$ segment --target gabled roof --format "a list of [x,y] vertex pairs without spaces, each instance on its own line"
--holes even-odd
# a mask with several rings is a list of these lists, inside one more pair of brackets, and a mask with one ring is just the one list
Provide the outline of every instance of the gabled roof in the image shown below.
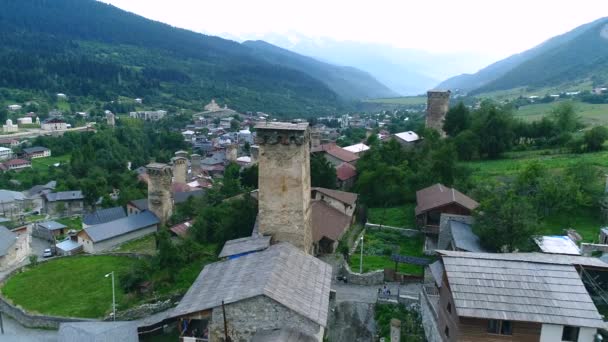
[[418,215],[430,210],[454,203],[472,211],[480,205],[474,200],[455,189],[447,187],[439,183],[416,192],[417,204],[414,214]]
[[11,159],[13,160],[6,161],[4,164],[8,166],[14,166],[31,164],[31,161],[22,159]]
[[555,264],[581,266],[608,269],[608,263],[603,262],[597,258],[580,256],[561,255],[555,254],[555,255],[540,253],[474,253],[455,251],[437,250],[437,254],[453,257],[464,257],[472,259],[504,260]]
[[343,161],[336,169],[336,175],[339,180],[344,181],[352,178],[356,176],[357,174],[356,167],[351,164],[344,162]]
[[47,229],[50,230],[57,230],[67,228],[67,226],[57,222],[53,221],[47,221],[45,222],[41,222],[37,223],[37,225]]
[[80,190],[75,190],[77,191],[67,191],[52,193],[45,194],[46,199],[50,202],[60,201],[77,200],[81,200],[85,198]]
[[324,236],[334,241],[338,240],[349,226],[351,222],[351,217],[348,216],[334,208],[322,200],[312,201],[311,210],[312,217],[313,239],[314,242],[319,242]]
[[177,236],[184,237],[186,236],[188,231],[192,225],[193,221],[194,220],[190,220],[188,221],[182,222],[171,227],[170,229],[173,233],[177,235]]
[[498,254],[489,259],[487,253],[463,253],[455,254],[440,252],[445,269],[447,280],[454,299],[454,306],[459,317],[468,317],[554,324],[598,328],[603,328],[607,326],[588,293],[575,267],[571,264],[545,263],[531,261],[513,260],[509,258],[501,259],[509,254]]
[[331,266],[287,243],[278,243],[263,251],[249,254],[239,258],[209,264],[204,268],[188,291],[173,312],[174,317],[181,316],[221,306],[222,301],[229,304],[260,296],[265,296],[277,302],[298,314],[324,327],[327,323],[329,300],[332,272]]
[[253,235],[255,236],[246,237],[227,241],[224,245],[218,257],[221,258],[247,253],[259,251],[266,249],[270,246],[270,236],[263,236]]
[[318,187],[313,187],[312,190],[317,191],[323,194],[333,198],[339,201],[352,206],[356,203],[358,197],[358,193],[354,193],[336,190]]
[[481,246],[479,237],[473,232],[472,227],[468,224],[458,221],[454,220],[450,220],[448,224],[452,238],[452,242],[453,246],[459,250],[470,252],[487,252],[487,250]]
[[334,157],[344,162],[350,163],[359,159],[359,157],[355,154],[340,147],[336,145],[331,145],[331,147],[325,150],[325,152]]
[[119,236],[135,231],[154,225],[159,224],[159,219],[152,213],[148,211],[144,211],[138,214],[128,216],[117,220],[102,224],[91,226],[83,229],[93,242],[98,243],[96,242],[104,241]]
[[49,149],[45,147],[37,146],[33,147],[27,148],[23,148],[23,151],[28,154],[46,152],[44,151],[49,151]]
[[205,191],[203,190],[193,190],[195,191],[176,192],[172,195],[174,195],[174,203],[178,204],[186,201],[191,197],[199,197],[204,195]]
[[9,230],[4,226],[0,226],[0,257],[6,255],[10,249],[15,243],[16,241],[17,235]]
[[127,216],[124,207],[117,207],[102,209],[95,211],[95,212],[84,215],[82,222],[87,225],[95,225],[105,223],[119,219]]
[[444,269],[443,264],[441,260],[437,260],[428,266],[434,280],[436,284],[436,286],[440,288],[442,285]]

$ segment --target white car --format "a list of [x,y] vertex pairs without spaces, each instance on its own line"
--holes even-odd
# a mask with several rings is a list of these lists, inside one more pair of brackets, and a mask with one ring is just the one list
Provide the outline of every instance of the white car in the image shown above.
[[51,250],[52,249],[45,249],[43,253],[43,257],[45,258],[52,257],[53,255],[53,254]]

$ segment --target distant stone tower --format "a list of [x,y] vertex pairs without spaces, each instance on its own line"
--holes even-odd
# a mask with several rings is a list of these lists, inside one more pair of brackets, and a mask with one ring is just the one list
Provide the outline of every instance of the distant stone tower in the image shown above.
[[180,156],[172,158],[173,166],[173,172],[174,182],[177,183],[186,183],[187,181],[188,160],[183,157]]
[[191,157],[191,177],[195,177],[201,174],[202,172],[202,168],[201,163],[202,159],[201,155],[197,154],[192,154]]
[[257,163],[259,158],[259,146],[257,145],[251,145],[250,147],[250,151],[251,163]]
[[112,113],[108,113],[106,114],[107,124],[108,126],[113,127],[115,126],[115,115]]
[[151,163],[146,166],[149,178],[148,185],[148,209],[158,217],[162,224],[166,223],[172,214],[173,208],[173,198],[171,190],[172,178],[171,166],[163,163]]
[[443,126],[444,120],[449,108],[449,101],[451,92],[449,90],[445,91],[441,90],[432,90],[427,92],[427,105],[426,128],[434,129],[438,131],[442,135],[440,136],[445,136],[445,132],[443,130]]
[[238,153],[238,145],[236,144],[231,144],[226,147],[226,158],[228,161],[235,162],[237,161]]
[[272,123],[261,123],[256,126],[257,132],[256,143],[259,147],[259,211],[258,216],[260,233],[272,236],[273,242],[288,242],[312,255],[311,189],[310,176],[310,131],[307,123],[294,124],[290,123],[270,122]]
[[313,129],[312,130],[310,135],[311,137],[311,147],[314,148],[315,148],[321,145],[321,134],[319,130]]

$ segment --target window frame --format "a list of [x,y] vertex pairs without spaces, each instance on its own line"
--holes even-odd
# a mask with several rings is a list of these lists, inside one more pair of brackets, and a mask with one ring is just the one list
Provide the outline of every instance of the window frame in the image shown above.
[[[568,342],[577,342],[579,338],[580,334],[580,327],[575,326],[565,325],[562,329],[562,334],[561,341]],[[574,339],[565,339],[565,336],[564,336],[567,330],[568,329],[572,329],[574,333]]]
[[[503,320],[490,319],[488,322],[486,331],[488,334],[502,336],[513,336],[513,321]],[[505,334],[505,326],[508,326],[509,331]],[[494,321],[495,323],[495,329],[492,329],[492,325]]]

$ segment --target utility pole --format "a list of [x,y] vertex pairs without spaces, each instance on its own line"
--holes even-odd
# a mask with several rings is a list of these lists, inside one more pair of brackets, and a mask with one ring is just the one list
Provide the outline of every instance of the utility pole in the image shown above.
[[114,271],[111,272],[105,275],[106,278],[110,276],[111,276],[112,284],[112,317],[113,321],[115,321],[116,315],[116,311],[115,292],[115,286]]
[[[361,236],[360,240],[361,244],[361,248],[360,263],[360,267],[359,272],[360,274],[364,273],[362,272],[363,254],[363,250],[364,236],[364,232]],[[365,230],[364,231],[365,233]]]

